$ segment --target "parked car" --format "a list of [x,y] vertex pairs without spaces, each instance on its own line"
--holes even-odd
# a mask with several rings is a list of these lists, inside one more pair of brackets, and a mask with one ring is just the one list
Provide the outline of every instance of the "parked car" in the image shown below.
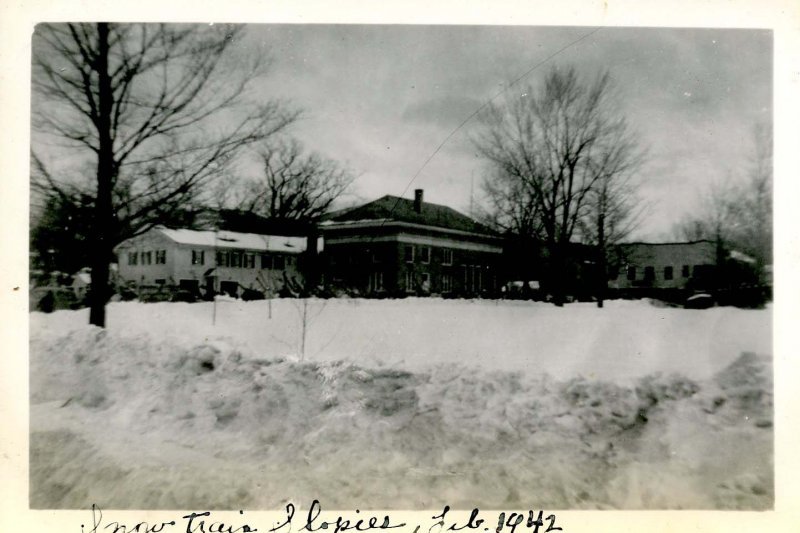
[[690,309],[707,309],[715,305],[715,301],[712,295],[705,293],[697,293],[687,298],[687,299],[684,305],[685,308]]
[[539,281],[509,281],[501,289],[504,298],[513,299],[528,299],[539,300],[543,299]]

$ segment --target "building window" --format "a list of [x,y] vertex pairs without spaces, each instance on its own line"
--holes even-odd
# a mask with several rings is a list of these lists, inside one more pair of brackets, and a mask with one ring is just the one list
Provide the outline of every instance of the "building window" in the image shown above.
[[420,260],[422,263],[426,263],[426,264],[430,262],[430,254],[431,250],[430,247],[425,246],[420,248]]
[[442,264],[445,265],[452,265],[453,263],[453,250],[449,249],[443,249],[443,257]]
[[653,266],[646,266],[644,270],[644,280],[652,282],[655,278],[655,270]]
[[131,265],[137,265],[138,261],[138,253],[134,251],[135,252],[129,252],[128,255],[128,264]]
[[441,291],[446,293],[452,291],[452,276],[449,274],[443,274],[441,281]]
[[162,286],[166,284],[166,279],[156,279],[154,280],[157,285]]
[[682,268],[682,277],[686,278],[690,277],[690,269],[689,265],[683,265]]
[[275,256],[273,262],[273,268],[279,270],[283,270],[285,267],[285,257],[281,256]]
[[617,280],[619,276],[619,266],[610,266],[608,270],[608,279],[611,280]]
[[228,260],[227,253],[221,251],[217,251],[215,255],[216,255],[216,265],[219,267],[227,267],[228,265]]
[[414,261],[414,246],[412,245],[406,245],[404,248],[404,259],[406,263],[413,263]]
[[192,265],[204,265],[204,251],[202,250],[192,250]]
[[141,255],[141,264],[144,265],[151,265],[152,263],[152,255],[151,251],[146,251],[148,252],[142,252]]
[[288,257],[285,257],[286,266],[287,268],[293,266],[295,262],[295,258],[291,256],[286,256]]
[[405,286],[407,292],[414,292],[415,288],[415,280],[413,271],[407,270],[405,277]]
[[636,279],[636,267],[634,266],[628,266],[627,269],[627,280],[632,281]]
[[158,264],[165,264],[166,262],[166,250],[159,250],[155,252],[155,263]]
[[373,292],[384,291],[384,279],[383,272],[371,272],[369,279],[369,291]]
[[255,268],[255,255],[249,253],[245,255],[245,264],[246,268],[252,269]]
[[667,280],[672,280],[673,278],[673,267],[671,266],[668,266],[664,267],[664,279]]
[[421,274],[422,281],[421,286],[422,290],[426,293],[430,292],[431,287],[430,286],[430,274],[426,272]]
[[235,268],[240,268],[242,265],[242,252],[230,252],[230,267]]
[[272,257],[266,254],[262,254],[261,257],[261,268],[264,269],[272,269]]

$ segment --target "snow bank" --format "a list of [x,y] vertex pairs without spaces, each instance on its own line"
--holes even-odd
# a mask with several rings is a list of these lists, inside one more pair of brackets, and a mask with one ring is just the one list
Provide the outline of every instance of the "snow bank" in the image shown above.
[[[647,373],[684,373],[696,379],[709,378],[744,352],[771,354],[771,311],[728,308],[696,310],[657,307],[636,301],[609,301],[603,310],[591,304],[573,304],[560,308],[543,303],[513,301],[410,299],[398,300],[364,300],[352,299],[308,300],[304,359],[316,361],[349,361],[360,366],[400,368],[427,372],[433,364],[453,362],[488,371],[502,369],[534,376],[544,372],[564,381],[580,374],[591,379],[630,383]],[[242,350],[272,356],[297,355],[301,352],[303,300],[279,299],[274,301],[198,303],[154,303],[118,302],[108,306],[108,330],[127,338],[144,335],[191,344],[207,337],[223,337]],[[65,334],[87,324],[89,311],[31,314],[31,330]]]
[[[287,317],[294,302],[281,301],[273,310],[273,319],[288,331],[266,331],[266,302],[239,303],[218,315],[217,330],[201,324],[206,304],[120,304],[112,306],[108,331],[82,325],[81,311],[31,316],[31,507],[78,508],[94,502],[104,508],[276,508],[287,500],[308,501],[317,497],[329,508],[437,508],[446,503],[454,507],[511,508],[768,508],[772,506],[772,374],[770,357],[747,352],[723,357],[708,346],[690,355],[710,366],[725,361],[706,374],[704,365],[689,365],[679,374],[669,373],[671,363],[618,352],[623,360],[641,363],[633,369],[617,363],[609,378],[577,377],[573,369],[590,358],[593,347],[583,336],[599,335],[601,352],[622,337],[635,350],[648,334],[604,330],[637,317],[660,352],[669,343],[656,335],[683,332],[674,344],[701,345],[696,329],[724,319],[725,327],[748,325],[752,333],[762,314],[718,309],[708,313],[619,304],[604,312],[581,305],[558,310],[543,306],[499,305],[489,314],[490,303],[417,302],[330,302],[308,330],[321,336],[308,342],[305,360],[279,354],[294,351],[286,340],[299,330]],[[379,329],[390,321],[385,315],[404,318],[397,331],[428,331],[428,322],[449,324],[461,335],[478,315],[484,317],[481,335],[495,336],[496,352],[472,333],[473,347],[457,337],[410,337],[405,345],[392,344],[396,332]],[[542,333],[540,324],[510,343],[507,336],[531,314],[547,321],[588,322],[590,331],[553,329],[538,340],[535,356],[512,354]],[[368,342],[354,346],[346,359],[337,351],[365,337],[390,353],[366,353]],[[346,318],[357,332],[322,341]],[[529,364],[533,360],[563,363],[567,367]],[[670,319],[646,326],[647,315]],[[765,341],[757,336],[737,341],[754,345]],[[432,358],[426,341],[442,351]]]

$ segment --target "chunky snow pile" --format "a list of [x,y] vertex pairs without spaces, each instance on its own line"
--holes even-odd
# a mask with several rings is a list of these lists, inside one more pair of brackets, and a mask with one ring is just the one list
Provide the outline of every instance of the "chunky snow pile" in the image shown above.
[[[306,502],[319,498],[327,508],[438,508],[442,506],[496,508],[730,508],[763,509],[773,506],[771,357],[742,350],[727,358],[710,356],[712,339],[692,357],[718,368],[709,375],[688,365],[683,373],[657,372],[659,362],[630,355],[641,348],[626,332],[597,331],[601,326],[633,320],[660,347],[670,343],[653,333],[683,326],[680,344],[708,333],[696,331],[716,313],[736,327],[750,322],[750,341],[738,340],[761,350],[768,341],[769,311],[655,309],[643,303],[613,305],[604,310],[499,304],[494,315],[489,304],[425,301],[351,303],[334,301],[305,332],[335,331],[343,313],[361,337],[381,338],[374,344],[391,352],[383,364],[377,352],[360,361],[327,353],[321,340],[313,356],[281,355],[279,343],[254,346],[271,326],[264,315],[266,303],[236,304],[242,322],[259,315],[262,327],[250,335],[235,335],[240,324],[231,308],[218,327],[190,327],[192,313],[208,310],[207,304],[119,304],[112,306],[108,331],[83,325],[85,312],[31,315],[31,506],[35,508],[84,508],[96,502],[101,508],[277,508],[287,501]],[[425,351],[419,314],[432,316],[446,309],[457,334],[466,336],[474,308],[480,308],[484,326],[471,336],[494,336],[498,357],[486,352],[480,366],[456,349],[444,349],[439,339],[426,339],[440,348],[440,357],[414,355]],[[618,359],[607,361],[623,379],[584,377],[536,362],[562,360],[567,368],[592,354],[571,353],[582,330],[569,320],[578,320],[598,338],[620,338]],[[518,316],[534,312],[546,326],[555,314],[571,328],[552,329],[537,347],[535,325],[525,353],[507,356],[508,350],[523,350],[525,334],[510,342]],[[404,314],[416,328],[398,322],[395,331],[377,330],[374,323]],[[621,373],[619,359],[642,363]],[[663,317],[647,329],[647,318]],[[541,344],[551,351],[538,358]],[[612,345],[600,341],[601,353]]]

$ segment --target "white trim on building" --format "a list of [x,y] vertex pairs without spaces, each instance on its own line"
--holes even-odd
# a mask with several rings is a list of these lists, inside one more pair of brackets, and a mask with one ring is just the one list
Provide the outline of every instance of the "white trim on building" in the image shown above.
[[362,236],[334,237],[326,237],[326,244],[331,245],[355,243],[362,244],[366,241],[373,242],[395,242],[425,246],[439,247],[479,252],[496,253],[502,253],[502,246],[496,245],[451,239],[444,237],[424,236],[405,233],[400,233],[395,235],[366,238]]

